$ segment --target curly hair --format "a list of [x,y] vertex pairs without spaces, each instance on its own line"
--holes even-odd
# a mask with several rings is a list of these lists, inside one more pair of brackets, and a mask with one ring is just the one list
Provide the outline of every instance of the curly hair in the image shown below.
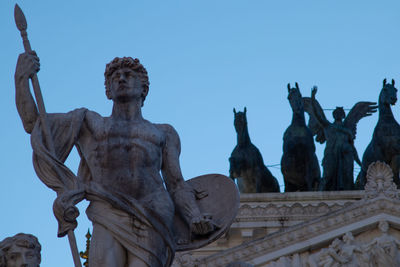
[[[131,69],[139,75],[139,77],[143,84],[145,89],[148,90],[149,88],[149,80],[147,71],[137,58],[133,59],[132,57],[126,57],[118,58],[120,57],[115,57],[111,62],[106,65],[105,74],[104,72],[105,80],[106,95],[108,91],[109,93],[110,87],[110,78],[113,73],[114,72],[119,69],[124,68],[126,67]],[[143,95],[142,98],[142,103],[143,103],[147,95]]]
[[36,256],[38,260],[38,267],[41,261],[41,246],[37,238],[34,236],[30,234],[19,233],[14,236],[5,238],[4,240],[0,242],[0,267],[6,267],[7,265],[7,254],[9,249],[15,244],[16,246],[31,249],[34,251]]

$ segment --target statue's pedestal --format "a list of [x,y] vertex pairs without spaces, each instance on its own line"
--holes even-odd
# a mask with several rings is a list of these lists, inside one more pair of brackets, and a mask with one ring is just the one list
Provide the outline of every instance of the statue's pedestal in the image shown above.
[[203,248],[189,252],[177,253],[174,266],[208,266],[212,267],[221,266],[225,267],[229,262],[242,261],[258,266],[284,267],[291,266],[305,267],[312,266],[323,266],[332,262],[334,266],[400,266],[400,203],[399,192],[389,178],[378,172],[375,176],[375,180],[369,180],[365,190],[361,191],[272,193],[260,194],[242,194],[240,208],[237,216],[228,233],[217,241]]

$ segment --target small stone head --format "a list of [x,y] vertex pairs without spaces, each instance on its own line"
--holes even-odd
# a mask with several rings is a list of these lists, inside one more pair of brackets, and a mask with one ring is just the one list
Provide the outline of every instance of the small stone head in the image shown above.
[[341,241],[337,238],[335,238],[329,246],[330,247],[336,250],[337,249],[341,246],[342,242],[343,241]]
[[392,82],[388,84],[385,78],[383,81],[383,87],[379,98],[379,102],[383,104],[390,105],[394,105],[397,101],[397,90],[395,87],[395,82],[392,78]]
[[380,222],[379,220],[378,228],[382,231],[380,232],[387,233],[389,229],[389,225],[387,221],[385,220],[381,220]]
[[130,57],[121,57],[123,58],[115,57],[111,62],[106,65],[106,69],[104,74],[105,78],[106,95],[108,99],[111,99],[111,94],[110,90],[111,84],[111,78],[114,72],[123,68],[127,68],[131,70],[136,73],[138,78],[141,82],[143,87],[143,91],[141,96],[142,100],[142,105],[148,93],[149,87],[149,81],[147,71],[137,58],[134,59]]
[[297,113],[304,112],[304,106],[302,96],[297,82],[296,81],[294,89],[293,87],[292,89],[289,82],[287,86],[288,92],[288,99],[294,113]]
[[32,235],[20,233],[12,237],[9,237],[0,242],[0,267],[36,267],[40,266],[41,258],[41,246],[36,237]]
[[337,121],[342,121],[345,117],[346,115],[344,110],[343,107],[336,107],[332,114],[336,122]]
[[354,239],[354,238],[351,232],[346,232],[342,238],[345,243],[351,243]]

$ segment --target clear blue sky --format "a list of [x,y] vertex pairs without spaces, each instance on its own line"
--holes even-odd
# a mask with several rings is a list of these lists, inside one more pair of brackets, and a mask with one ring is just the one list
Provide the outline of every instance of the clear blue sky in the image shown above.
[[[29,37],[41,60],[41,70],[38,75],[48,112],[66,112],[79,107],[86,107],[105,116],[110,115],[111,103],[104,95],[104,65],[117,56],[130,56],[139,58],[148,70],[150,79],[150,91],[143,108],[144,117],[153,122],[164,122],[172,124],[180,135],[182,144],[181,165],[185,179],[208,173],[228,174],[228,158],[236,143],[236,134],[233,127],[233,108],[240,110],[247,106],[249,130],[252,141],[261,151],[266,165],[279,164],[282,153],[282,136],[291,119],[291,112],[287,99],[287,83],[298,82],[304,97],[308,96],[313,85],[320,86],[317,97],[324,109],[339,106],[350,108],[358,101],[377,101],[383,78],[400,80],[400,31],[400,1],[347,1],[343,0],[305,1],[207,1],[36,1],[20,0],[19,4],[27,17]],[[73,266],[66,238],[56,238],[57,225],[51,209],[56,194],[43,185],[36,176],[32,167],[29,137],[24,131],[15,107],[13,78],[17,57],[23,50],[21,39],[14,23],[13,12],[15,1],[1,0],[0,5],[0,25],[1,45],[0,83],[2,90],[0,105],[2,128],[0,142],[1,151],[0,201],[1,205],[0,240],[20,232],[32,233],[38,237],[43,247],[42,266]],[[376,114],[360,121],[356,145],[360,158],[370,140],[378,116]],[[80,250],[84,249],[86,232],[90,224],[84,212],[86,204],[80,204],[81,214],[76,234]],[[75,150],[67,163],[74,171],[79,166]],[[279,167],[270,169],[283,185]],[[325,146],[317,145],[319,161]],[[400,110],[394,105],[394,113],[397,118]],[[329,111],[327,117],[332,118]]]

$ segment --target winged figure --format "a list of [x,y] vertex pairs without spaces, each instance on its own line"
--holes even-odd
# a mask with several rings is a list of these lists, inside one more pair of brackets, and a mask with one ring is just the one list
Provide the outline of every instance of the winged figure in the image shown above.
[[309,114],[310,118],[308,125],[316,139],[320,143],[326,143],[322,164],[323,170],[323,177],[320,186],[320,190],[326,191],[341,190],[350,190],[354,189],[353,174],[355,160],[361,167],[361,163],[354,145],[354,141],[356,137],[357,123],[363,118],[371,115],[377,111],[377,107],[376,102],[357,102],[350,111],[346,117],[343,107],[338,107],[333,111],[334,123],[328,121],[321,106],[315,98],[317,91],[317,86],[312,87],[312,94],[311,98],[303,97],[305,111]]

